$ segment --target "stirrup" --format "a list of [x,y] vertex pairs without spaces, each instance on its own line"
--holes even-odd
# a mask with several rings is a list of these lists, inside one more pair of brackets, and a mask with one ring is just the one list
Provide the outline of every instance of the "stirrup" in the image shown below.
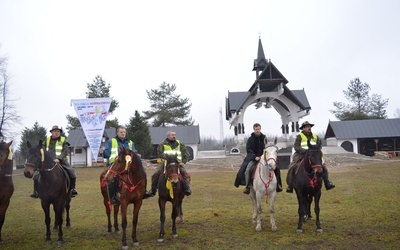
[[30,197],[35,198],[39,198],[38,192],[36,191],[34,191],[30,196]]
[[289,186],[286,190],[287,193],[293,193],[293,188]]
[[250,194],[250,187],[246,186],[244,190],[243,191],[244,194]]

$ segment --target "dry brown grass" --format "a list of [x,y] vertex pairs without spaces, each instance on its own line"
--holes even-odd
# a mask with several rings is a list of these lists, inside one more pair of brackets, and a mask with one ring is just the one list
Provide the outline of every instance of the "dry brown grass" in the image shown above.
[[[171,222],[167,217],[165,242],[160,244],[156,240],[158,235],[159,217],[157,198],[152,198],[144,201],[139,217],[138,234],[140,245],[137,249],[351,249],[397,249],[400,238],[400,185],[400,163],[391,161],[375,164],[335,167],[331,167],[331,177],[337,187],[330,191],[323,190],[321,201],[321,222],[324,230],[323,234],[316,234],[314,221],[308,222],[304,225],[304,233],[296,234],[297,220],[297,200],[294,194],[278,193],[275,208],[278,231],[273,233],[269,227],[269,213],[266,205],[263,212],[263,232],[257,233],[251,219],[251,199],[242,193],[242,188],[237,189],[233,185],[237,167],[228,164],[218,168],[219,161],[217,165],[213,168],[197,166],[187,166],[192,176],[192,196],[184,199],[185,224],[178,224],[178,238],[174,239],[171,235]],[[61,248],[56,245],[56,233],[53,231],[53,243],[47,246],[44,241],[45,237],[44,215],[40,205],[40,201],[29,197],[33,185],[32,180],[24,178],[21,170],[14,171],[15,192],[11,200],[2,234],[4,242],[2,249],[121,249],[121,234],[107,234],[106,219],[98,182],[98,178],[102,168],[79,168],[77,171],[79,196],[72,199],[71,216],[72,227],[64,230],[64,244]],[[149,180],[154,169],[148,167],[147,171]],[[282,178],[286,177],[286,171],[282,170]],[[130,215],[133,208],[130,204]],[[169,204],[168,215],[171,208]]]

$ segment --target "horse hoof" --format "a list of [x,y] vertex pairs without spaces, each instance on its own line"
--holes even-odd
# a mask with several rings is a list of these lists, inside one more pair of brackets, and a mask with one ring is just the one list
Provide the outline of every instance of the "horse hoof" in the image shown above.
[[126,245],[127,246],[122,246],[122,250],[126,250],[130,248]]
[[301,229],[297,229],[296,232],[299,233],[303,233],[303,230]]
[[275,232],[279,229],[276,227],[272,227],[272,231]]
[[60,246],[64,245],[63,244],[63,241],[57,241],[57,245]]
[[318,233],[322,233],[323,231],[323,229],[317,229],[316,232]]
[[172,234],[173,238],[177,238],[178,236],[178,234]]
[[256,229],[257,232],[261,232],[262,230],[261,226],[257,226]]
[[158,243],[162,243],[164,241],[163,238],[158,238],[157,241]]
[[139,246],[139,242],[133,242],[132,246],[133,244],[133,247],[138,247]]

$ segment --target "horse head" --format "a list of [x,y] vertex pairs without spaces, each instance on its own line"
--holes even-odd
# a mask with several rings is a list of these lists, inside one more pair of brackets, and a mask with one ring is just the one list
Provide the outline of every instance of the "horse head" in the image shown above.
[[127,149],[121,145],[119,153],[117,157],[112,165],[108,171],[106,175],[107,183],[111,183],[122,174],[128,172],[131,168],[133,161],[135,157],[134,152],[131,150]]
[[309,149],[306,151],[305,156],[304,158],[307,159],[308,163],[311,167],[313,172],[320,173],[322,172],[322,154],[323,156],[321,149],[319,145],[312,145],[310,142],[310,140],[308,140],[307,143]]
[[177,155],[178,154],[170,155],[166,154],[165,157],[164,173],[165,173],[167,177],[171,180],[172,183],[177,183],[179,180],[180,171],[179,168],[179,161]]
[[34,146],[31,145],[29,141],[27,142],[28,152],[28,156],[25,164],[23,165],[25,166],[24,173],[25,177],[30,178],[32,178],[33,175],[36,170],[40,170],[46,166],[46,162],[49,166],[53,163],[48,161],[51,160],[49,157],[45,157],[46,152],[43,148],[43,143],[40,139],[38,145]]
[[260,160],[265,163],[264,164],[268,165],[269,170],[273,170],[276,168],[277,162],[277,158],[278,148],[276,145],[277,141],[277,137],[276,136],[273,142],[268,142],[266,137],[264,141],[265,143],[265,147],[262,159]]
[[0,166],[5,166],[6,160],[10,159],[11,158],[10,154],[11,152],[10,147],[12,143],[12,140],[11,142],[5,143],[0,143]]

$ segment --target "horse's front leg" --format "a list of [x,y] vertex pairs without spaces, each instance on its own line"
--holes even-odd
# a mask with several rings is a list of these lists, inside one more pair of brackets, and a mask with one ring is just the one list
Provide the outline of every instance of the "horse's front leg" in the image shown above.
[[60,199],[57,203],[53,204],[55,215],[55,219],[56,223],[58,226],[58,239],[57,241],[60,246],[63,242],[63,232],[62,228],[63,220],[63,214],[65,207],[65,200]]
[[277,231],[277,228],[274,217],[274,204],[276,197],[276,188],[269,192],[269,200],[270,206],[269,204],[270,216],[271,230],[273,231]]
[[[176,219],[178,215],[179,209],[179,205],[177,201],[175,199],[172,204],[172,211],[171,215],[172,223],[172,235],[174,238],[178,237],[176,226]],[[177,199],[177,197],[174,198]]]
[[71,226],[70,219],[70,215],[69,210],[70,212],[70,206],[71,198],[68,198],[67,196],[67,200],[65,205],[66,215],[66,227],[70,228],[69,227]]
[[299,215],[298,222],[298,226],[296,231],[299,233],[302,233],[303,231],[302,226],[305,215],[305,202],[307,202],[303,196],[303,194],[299,191],[296,190],[297,197],[298,201],[298,217]]
[[256,213],[257,211],[256,220],[257,224],[256,227],[256,231],[259,232],[262,230],[261,222],[262,206],[262,201],[265,195],[266,194],[262,191],[256,191],[255,195],[256,197]]
[[126,237],[127,219],[127,206],[129,205],[125,203],[127,202],[121,202],[121,208],[122,226],[123,231],[122,238],[122,248],[124,249],[128,249],[127,240],[126,242]]
[[253,188],[251,188],[250,191],[250,196],[252,203],[252,207],[253,211],[252,216],[252,221],[255,222],[257,221],[257,214],[258,216],[257,209],[258,211],[257,203],[256,194]]
[[51,241],[51,236],[50,225],[51,221],[50,214],[50,204],[44,204],[42,201],[42,208],[44,212],[45,216],[46,234],[46,241],[49,242]]
[[[114,215],[113,213],[114,217],[113,215],[114,221],[114,228],[116,233],[119,233],[120,229],[119,231],[118,217],[120,206],[121,205],[113,205],[114,209]],[[111,228],[111,225],[110,226]]]
[[132,230],[132,234],[131,236],[133,240],[133,246],[139,246],[139,243],[137,237],[137,228],[139,213],[142,203],[142,199],[139,199],[138,201],[134,203],[133,218],[132,226],[133,224]]
[[161,201],[159,198],[160,219],[160,228],[159,235],[157,241],[159,242],[163,242],[163,237],[165,234],[164,223],[165,225],[165,213],[166,201]]
[[315,200],[315,207],[314,211],[315,209],[316,219],[317,233],[322,233],[323,231],[322,227],[321,227],[319,215],[320,211],[319,203],[321,195],[321,192],[318,192],[320,193],[316,195]]

